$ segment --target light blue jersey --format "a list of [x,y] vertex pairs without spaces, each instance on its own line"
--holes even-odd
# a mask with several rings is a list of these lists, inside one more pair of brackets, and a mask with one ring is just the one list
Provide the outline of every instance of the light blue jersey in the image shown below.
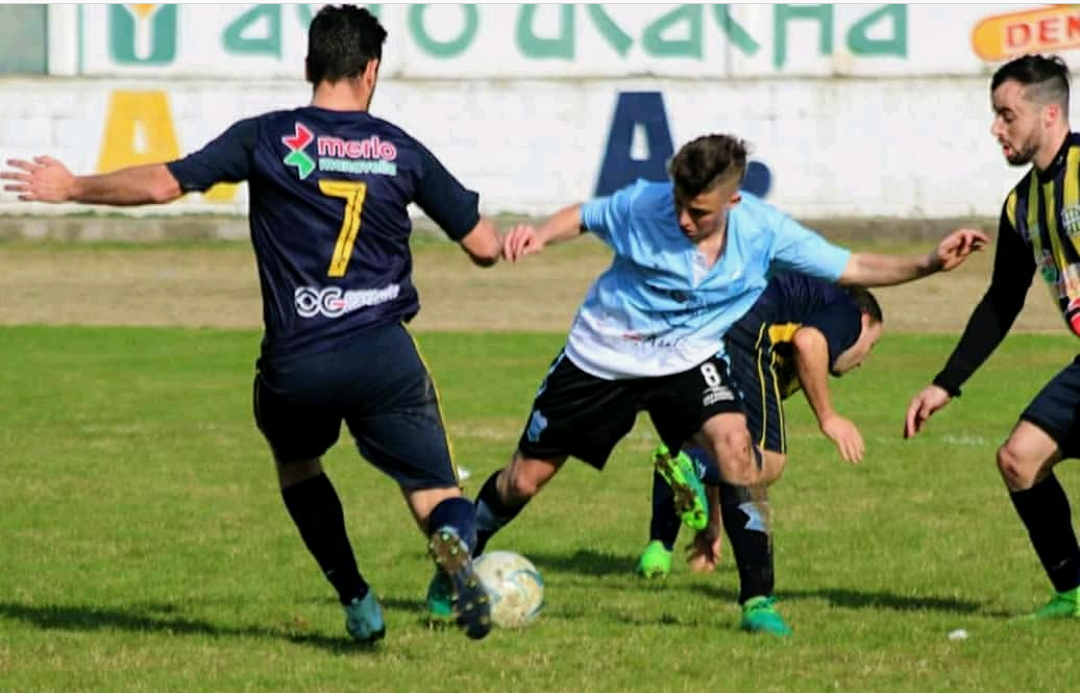
[[689,370],[723,349],[723,337],[732,324],[748,311],[766,286],[771,273],[792,269],[835,282],[841,276],[851,252],[832,244],[758,198],[743,192],[742,201],[728,213],[726,246],[713,268],[706,268],[706,258],[684,234],[677,222],[672,183],[637,182],[605,198],[596,199],[581,206],[583,225],[615,250],[612,265],[594,282],[576,316],[568,336],[566,354],[575,365],[594,376],[606,379],[660,376]]

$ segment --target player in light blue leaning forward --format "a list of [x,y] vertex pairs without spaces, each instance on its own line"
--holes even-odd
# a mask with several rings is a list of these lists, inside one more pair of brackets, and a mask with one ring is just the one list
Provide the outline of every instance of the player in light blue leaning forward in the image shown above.
[[[755,303],[772,271],[793,270],[845,284],[878,286],[902,283],[956,266],[988,240],[981,232],[960,229],[947,236],[927,256],[907,257],[853,253],[832,244],[759,199],[739,190],[747,166],[744,142],[728,135],[705,135],[683,146],[670,163],[671,183],[637,182],[608,197],[562,209],[538,228],[519,224],[504,237],[503,254],[511,262],[541,251],[547,243],[567,240],[589,230],[615,250],[612,266],[593,283],[571,327],[566,345],[555,359],[536,396],[530,416],[510,464],[487,479],[477,499],[478,555],[493,534],[509,522],[572,455],[600,469],[618,441],[632,429],[638,411],[647,410],[664,445],[675,451],[692,440],[718,462],[721,479],[733,485],[756,486],[763,480],[737,390],[730,379],[721,344],[726,330]],[[429,590],[429,605],[434,612],[446,611],[445,582],[435,579]],[[719,529],[712,523],[695,540],[706,553],[713,548]]]

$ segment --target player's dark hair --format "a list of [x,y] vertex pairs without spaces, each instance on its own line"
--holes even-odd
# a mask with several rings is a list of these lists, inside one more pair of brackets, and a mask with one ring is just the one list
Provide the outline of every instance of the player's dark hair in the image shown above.
[[722,183],[732,181],[741,184],[747,167],[747,144],[742,140],[728,134],[710,134],[698,138],[682,146],[669,163],[669,173],[678,195],[681,199],[690,200]]
[[1036,54],[1031,54],[1016,58],[1000,67],[994,74],[991,81],[991,92],[1006,81],[1012,80],[1024,85],[1024,97],[1041,104],[1057,103],[1068,115],[1070,78],[1068,66],[1061,57],[1054,55],[1047,56]]
[[324,81],[335,83],[343,79],[359,77],[372,59],[381,60],[382,49],[387,33],[376,17],[366,9],[353,5],[327,6],[320,9],[311,22],[308,33],[308,52],[305,63],[307,81],[315,86]]
[[850,286],[846,288],[849,295],[855,303],[861,312],[868,315],[872,324],[883,323],[883,313],[879,303],[871,291],[863,287],[857,286]]

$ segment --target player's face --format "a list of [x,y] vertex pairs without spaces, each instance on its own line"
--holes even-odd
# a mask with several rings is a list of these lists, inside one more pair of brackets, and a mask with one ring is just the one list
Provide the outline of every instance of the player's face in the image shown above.
[[741,200],[741,196],[737,184],[721,184],[688,200],[681,200],[676,190],[676,210],[679,226],[690,241],[697,243],[721,231],[725,227],[727,211],[736,205]]
[[883,323],[871,323],[867,314],[862,314],[862,330],[857,341],[837,358],[832,369],[832,374],[838,377],[861,366],[882,335]]
[[1044,112],[1045,107],[1024,97],[1024,85],[1014,80],[1006,80],[992,92],[992,104],[995,115],[991,129],[991,133],[997,140],[1007,161],[1014,166],[1021,166],[1030,163],[1042,143]]

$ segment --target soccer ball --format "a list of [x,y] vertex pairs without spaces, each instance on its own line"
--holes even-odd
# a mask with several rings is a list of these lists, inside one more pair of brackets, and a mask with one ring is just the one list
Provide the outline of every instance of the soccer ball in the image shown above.
[[482,554],[474,562],[475,570],[491,598],[491,615],[493,624],[501,628],[523,628],[535,620],[543,607],[544,582],[537,568],[525,557],[511,551],[496,551]]

